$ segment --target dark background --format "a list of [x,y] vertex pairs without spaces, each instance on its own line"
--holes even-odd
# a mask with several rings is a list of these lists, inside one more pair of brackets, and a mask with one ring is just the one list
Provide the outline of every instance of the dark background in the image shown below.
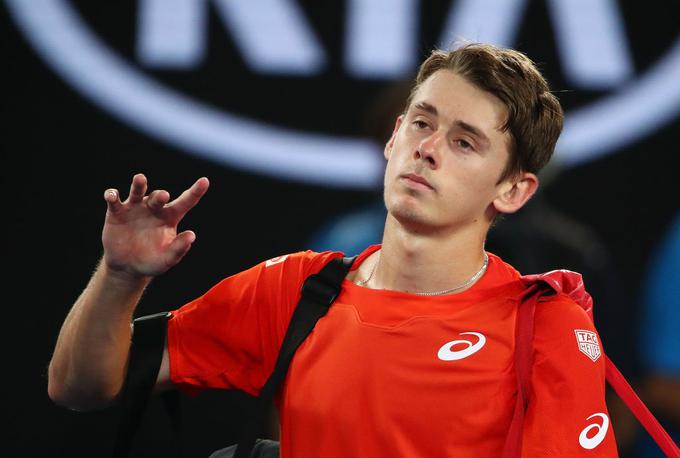
[[[138,310],[139,315],[175,308],[198,295],[222,278],[273,256],[306,248],[307,240],[325,220],[373,201],[379,190],[351,190],[309,185],[239,171],[197,157],[149,137],[102,111],[60,79],[40,58],[18,30],[2,4],[2,169],[4,325],[4,394],[8,453],[2,456],[106,456],[115,432],[117,409],[78,415],[52,404],[46,393],[46,370],[61,323],[95,267],[101,253],[100,232],[105,210],[102,192],[112,186],[126,193],[133,173],[146,172],[151,187],[162,187],[175,196],[200,176],[209,176],[212,188],[181,225],[196,231],[198,240],[182,263],[152,283]],[[620,309],[603,310],[608,320],[602,338],[627,342],[633,350],[612,349],[634,373],[641,280],[651,253],[678,210],[677,171],[677,145],[680,138],[680,119],[676,119],[639,141],[605,157],[563,171],[545,185],[544,198],[557,210],[592,229],[607,249],[630,303]],[[363,115],[389,81],[356,81],[344,74],[340,63],[343,3],[303,2],[304,9],[331,54],[331,66],[318,78],[277,78],[249,75],[247,70],[230,71],[222,62],[239,63],[239,57],[222,24],[210,19],[210,49],[205,63],[193,72],[144,71],[163,82],[200,99],[259,118],[298,128],[357,135],[366,133]],[[235,440],[244,398],[237,393],[207,393],[182,401],[188,456],[202,456]],[[678,2],[626,2],[620,5],[639,75],[680,36]],[[568,111],[607,94],[574,89],[563,79],[544,2],[531,2],[516,45],[539,61],[559,95]],[[134,2],[73,2],[90,25],[119,53],[133,61]],[[160,403],[154,400],[143,426],[137,450],[140,456],[159,456],[168,449],[169,425]],[[419,56],[435,45],[442,15],[449,2],[421,5]]]

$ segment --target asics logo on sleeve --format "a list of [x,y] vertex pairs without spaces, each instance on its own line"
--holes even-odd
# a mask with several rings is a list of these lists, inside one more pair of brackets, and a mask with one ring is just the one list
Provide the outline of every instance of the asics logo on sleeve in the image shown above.
[[280,256],[267,260],[265,264],[265,267],[269,267],[276,264],[283,262],[288,256],[289,255],[282,255],[284,256]]
[[[472,355],[480,350],[486,344],[486,338],[483,334],[475,332],[464,332],[459,335],[472,335],[478,338],[476,344],[469,340],[456,340],[445,343],[438,351],[438,359],[445,361],[451,361],[460,360]],[[454,350],[453,347],[458,345],[465,345],[465,347],[458,350]]]
[[[607,433],[609,426],[609,419],[607,415],[603,413],[595,413],[586,419],[589,420],[595,417],[599,417],[603,420],[601,426],[597,421],[589,425],[580,432],[579,439],[579,443],[584,449],[591,450],[598,446],[604,439]],[[591,437],[587,436],[593,430],[597,430],[596,434]]]

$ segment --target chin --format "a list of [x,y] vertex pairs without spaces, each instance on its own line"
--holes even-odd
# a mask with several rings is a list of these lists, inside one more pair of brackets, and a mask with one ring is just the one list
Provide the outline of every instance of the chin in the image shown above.
[[387,188],[384,195],[385,205],[389,214],[402,225],[408,227],[424,229],[433,225],[435,221],[432,221],[431,215],[428,215],[422,199],[408,192],[404,193],[387,192]]
[[435,226],[434,222],[429,218],[427,216],[423,210],[415,205],[411,205],[405,202],[401,202],[394,205],[388,206],[388,213],[401,225],[415,230],[422,231],[428,228]]

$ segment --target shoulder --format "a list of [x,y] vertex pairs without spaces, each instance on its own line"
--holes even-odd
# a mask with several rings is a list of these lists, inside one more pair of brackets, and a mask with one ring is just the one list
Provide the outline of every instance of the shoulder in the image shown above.
[[563,365],[569,366],[576,365],[590,368],[589,363],[602,363],[602,349],[599,335],[592,321],[584,309],[567,295],[560,293],[537,303],[535,315],[535,346],[537,362],[547,359],[559,361]]
[[223,302],[227,299],[232,302],[246,296],[267,295],[273,298],[291,295],[291,301],[294,297],[303,281],[310,275],[316,273],[333,258],[343,256],[342,252],[316,252],[307,250],[277,256],[262,261],[247,269],[224,278],[207,291],[203,296],[203,301],[212,301]]
[[535,314],[536,334],[544,334],[553,331],[560,330],[577,326],[594,330],[594,325],[587,313],[583,308],[566,294],[562,293],[544,297],[537,303]]
[[296,277],[304,279],[310,275],[318,272],[329,262],[333,259],[345,255],[341,252],[335,251],[330,251],[318,252],[310,250],[306,250],[277,256],[264,261],[254,267],[261,272],[264,276],[279,276],[284,275],[288,277]]

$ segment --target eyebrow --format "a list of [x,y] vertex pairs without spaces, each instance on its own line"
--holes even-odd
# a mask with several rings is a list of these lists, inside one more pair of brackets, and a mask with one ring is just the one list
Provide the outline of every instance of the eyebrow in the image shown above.
[[[453,122],[453,126],[457,127],[469,133],[477,138],[482,143],[487,147],[490,143],[489,138],[485,135],[481,129],[461,120],[457,120]],[[426,102],[422,101],[415,104],[414,103],[414,107],[419,110],[432,114],[434,116],[438,116],[438,111],[436,107]]]

